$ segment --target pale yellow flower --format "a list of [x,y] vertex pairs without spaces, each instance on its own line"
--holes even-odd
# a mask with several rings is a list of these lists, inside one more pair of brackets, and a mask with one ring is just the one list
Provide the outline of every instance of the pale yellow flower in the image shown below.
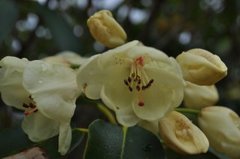
[[183,102],[184,100],[184,106],[195,109],[200,109],[204,107],[211,106],[216,104],[219,98],[218,92],[216,87],[215,85],[207,86],[201,85],[197,85],[193,83],[189,82],[186,82],[186,86],[184,92],[184,97]]
[[210,146],[216,150],[217,151],[223,153],[232,158],[239,159],[240,157],[240,119],[238,115],[235,112],[228,108],[224,107],[217,106],[213,106],[211,107],[207,107],[202,109],[198,119],[200,128],[201,128],[208,138],[210,143]]
[[95,99],[101,98],[106,105],[115,112],[117,118],[120,123],[126,126],[131,126],[136,124],[140,119],[149,120],[156,120],[164,116],[165,114],[181,104],[183,98],[184,82],[180,69],[176,61],[172,58],[170,58],[162,52],[153,48],[144,46],[137,41],[132,41],[122,46],[108,51],[99,55],[94,56],[84,65],[80,69],[78,75],[78,83],[80,88],[88,98]]
[[25,116],[22,123],[23,130],[33,142],[37,142],[45,140],[59,134],[59,147],[58,151],[63,155],[67,153],[71,143],[71,137],[72,133],[70,125],[70,121],[75,109],[75,100],[80,93],[77,86],[76,79],[76,74],[73,70],[62,65],[55,65],[40,61],[29,61],[25,59],[19,59],[15,57],[4,57],[0,63],[0,90],[3,101],[8,105],[24,111]]
[[125,43],[127,36],[124,30],[123,29],[113,17],[111,12],[107,10],[101,10],[93,15],[88,19],[87,24],[92,35],[95,39],[104,45],[110,48],[112,48],[116,47]]
[[200,85],[213,85],[227,75],[227,68],[226,66],[218,56],[213,54],[208,51],[201,49],[191,49],[178,55],[176,59],[177,61],[180,65],[183,73],[184,79],[190,82]]
[[207,151],[209,147],[209,143],[207,138],[201,130],[191,122],[188,118],[181,114],[175,111],[172,111],[165,116],[161,119],[159,121],[159,132],[161,137],[164,141],[165,144],[169,147],[178,152],[186,154],[196,154],[203,153],[207,152]]

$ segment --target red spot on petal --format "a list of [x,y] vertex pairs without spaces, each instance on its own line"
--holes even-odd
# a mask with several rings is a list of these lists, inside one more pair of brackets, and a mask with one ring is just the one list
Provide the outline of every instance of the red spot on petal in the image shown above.
[[144,103],[145,102],[142,101],[138,102],[138,106],[142,107],[143,105],[144,107]]

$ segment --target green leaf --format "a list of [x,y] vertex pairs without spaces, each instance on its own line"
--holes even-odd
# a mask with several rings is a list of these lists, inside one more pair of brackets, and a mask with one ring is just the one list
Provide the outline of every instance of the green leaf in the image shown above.
[[[15,154],[30,148],[37,146],[43,149],[46,153],[48,157],[52,159],[56,159],[61,158],[61,156],[58,152],[58,136],[56,136],[45,141],[37,143],[34,143],[29,140],[27,136],[22,130],[20,126],[19,127],[8,129],[5,130],[0,132],[0,158]],[[75,149],[81,142],[83,140],[84,134],[78,130],[73,130],[72,133],[72,140],[71,147],[69,151],[69,153]]]
[[153,159],[164,159],[164,152],[160,142],[157,137],[148,131],[144,129],[137,126],[127,128],[107,123],[101,120],[95,120],[89,127],[89,131],[87,145],[85,151],[85,159],[95,159],[93,158],[102,159],[148,159],[146,158]]
[[1,0],[0,3],[0,43],[4,40],[14,26],[15,22],[17,19],[18,13],[18,9],[14,1],[10,0]]

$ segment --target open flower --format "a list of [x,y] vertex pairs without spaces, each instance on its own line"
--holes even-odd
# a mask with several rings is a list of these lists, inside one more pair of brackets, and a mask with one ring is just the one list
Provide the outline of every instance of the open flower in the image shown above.
[[180,65],[183,73],[184,79],[190,82],[200,85],[213,85],[227,75],[227,68],[226,66],[217,55],[215,55],[208,51],[201,49],[191,49],[178,55],[176,59]]
[[212,107],[207,107],[202,109],[198,119],[200,128],[201,128],[208,138],[210,143],[210,146],[216,150],[217,151],[225,154],[230,157],[235,159],[239,159],[240,157],[240,119],[238,115],[233,111],[230,109],[226,107],[214,106],[210,106]]
[[149,120],[156,120],[164,116],[166,112],[170,111],[181,104],[183,98],[184,82],[179,66],[173,58],[169,58],[166,54],[156,49],[144,46],[139,41],[132,41],[122,46],[108,51],[102,54],[94,56],[84,65],[80,69],[78,75],[78,82],[79,86],[86,95],[88,97],[92,99],[97,99],[101,98],[104,103],[111,109],[115,111],[118,121],[122,124],[128,126],[135,125],[140,119]]
[[34,61],[30,62],[25,59],[20,59],[13,57],[6,57],[1,60],[0,79],[0,89],[3,101],[8,105],[24,111],[25,116],[22,125],[23,130],[28,134],[30,140],[36,142],[44,140],[59,134],[59,151],[62,155],[66,154],[70,146],[71,140],[71,132],[70,121],[75,109],[75,101],[79,93],[77,88],[76,75],[71,69],[61,65],[54,65],[41,61]]
[[159,121],[159,129],[160,135],[164,141],[167,146],[178,152],[186,154],[197,154],[207,152],[209,145],[208,139],[207,138],[201,130],[196,126],[186,117],[180,113],[176,112],[177,111],[172,111],[165,116],[161,119]]
[[201,85],[197,85],[193,83],[189,82],[186,82],[186,86],[184,92],[184,97],[183,102],[184,100],[184,106],[195,109],[200,109],[204,107],[211,106],[216,104],[219,98],[218,92],[216,86],[214,85],[207,86]]
[[110,48],[112,48],[116,47],[125,43],[127,36],[124,30],[123,29],[113,17],[111,12],[107,10],[101,10],[90,17],[87,22],[89,29],[93,37],[98,41],[106,46]]

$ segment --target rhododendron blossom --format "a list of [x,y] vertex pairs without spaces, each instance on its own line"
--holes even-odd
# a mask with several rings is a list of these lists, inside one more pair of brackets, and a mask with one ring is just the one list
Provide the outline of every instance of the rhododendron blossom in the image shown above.
[[87,63],[80,68],[78,75],[78,85],[88,98],[95,99],[101,98],[104,103],[111,109],[115,111],[118,121],[122,124],[128,126],[135,125],[140,119],[149,120],[156,120],[164,116],[166,112],[170,111],[181,104],[183,98],[184,82],[180,69],[180,68],[174,59],[169,57],[161,51],[143,45],[138,41],[132,41],[122,46],[108,51],[102,54],[91,57]]
[[54,65],[41,61],[29,61],[26,59],[20,59],[13,57],[6,57],[1,60],[0,77],[0,90],[3,101],[8,105],[24,111],[25,116],[23,120],[22,127],[25,133],[27,133],[30,139],[35,142],[42,141],[59,134],[59,146],[58,150],[62,155],[67,153],[71,143],[71,137],[72,133],[70,125],[70,121],[75,109],[75,101],[80,92],[77,90],[76,75],[73,70],[62,65]]

